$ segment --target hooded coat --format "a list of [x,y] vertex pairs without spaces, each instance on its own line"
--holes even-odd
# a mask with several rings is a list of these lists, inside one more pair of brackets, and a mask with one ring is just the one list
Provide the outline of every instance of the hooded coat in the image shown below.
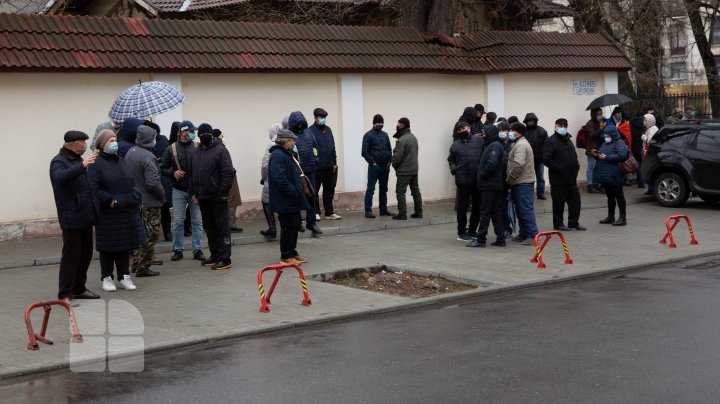
[[577,177],[580,167],[575,147],[572,141],[572,136],[568,134],[564,136],[554,133],[545,144],[543,150],[543,163],[549,170],[549,179],[551,186],[577,185]]
[[156,141],[157,132],[153,129],[144,125],[139,127],[136,140],[136,145],[128,151],[125,157],[126,162],[135,181],[136,186],[142,195],[143,206],[147,208],[154,208],[162,206],[165,201],[165,190],[162,185],[159,167],[157,160],[153,152]]
[[312,133],[308,129],[308,124],[306,119],[302,112],[296,111],[291,113],[288,121],[289,129],[297,136],[296,145],[299,160],[301,167],[306,175],[310,176],[314,174],[318,165],[318,160],[313,149],[317,150],[318,145],[316,140]]
[[467,139],[459,139],[454,142],[450,149],[448,160],[451,173],[455,178],[455,182],[457,186],[477,186],[477,168],[481,158],[484,146],[483,138],[478,135],[472,135]]
[[144,121],[136,118],[128,118],[123,121],[123,123],[117,134],[118,144],[118,149],[117,156],[124,157],[129,150],[136,144],[137,130],[139,126],[143,124]]
[[[133,250],[145,244],[145,228],[142,223],[139,207],[142,201],[141,193],[135,189],[135,181],[125,160],[117,155],[109,154],[101,151],[98,155],[94,164],[88,168],[88,175],[93,186],[98,203],[100,212],[96,232],[96,250],[104,252],[125,252]],[[111,206],[114,200],[116,205]]]
[[503,190],[505,182],[506,164],[504,144],[499,139],[499,129],[493,125],[486,125],[483,129],[485,136],[483,137],[484,147],[477,171],[477,186],[479,191],[498,191]]
[[642,149],[643,154],[647,149],[649,145],[651,139],[652,139],[659,129],[656,125],[656,120],[653,114],[647,114],[643,116],[646,123],[647,121],[647,128],[645,132],[641,137],[643,146]]
[[220,139],[214,138],[212,142],[209,146],[199,146],[192,156],[192,174],[188,189],[188,192],[191,197],[195,195],[199,201],[210,200],[217,198],[228,198],[232,187],[235,173],[230,155]]
[[59,153],[51,160],[49,172],[60,226],[63,231],[82,230],[96,225],[99,211],[94,190],[89,179],[81,157],[68,149],[62,148]]
[[625,177],[620,173],[618,164],[626,159],[629,151],[626,145],[616,127],[608,125],[602,133],[610,135],[613,140],[611,143],[603,143],[598,152],[607,156],[604,160],[596,157],[597,161],[593,177],[595,182],[608,185],[622,187],[625,181]]
[[270,157],[270,151],[272,147],[276,146],[275,141],[277,137],[278,131],[282,129],[282,124],[277,123],[272,125],[269,131],[270,144],[266,148],[265,152],[262,159],[261,168],[261,184],[263,185],[262,196],[262,202],[269,205],[269,190],[268,173]]
[[283,214],[292,213],[297,213],[310,207],[304,193],[297,164],[294,160],[294,154],[292,150],[288,150],[279,145],[275,145],[270,150],[270,154],[268,174],[269,192],[269,206],[272,212]]
[[[483,126],[482,122],[477,116],[477,111],[472,107],[466,107],[464,110],[462,115],[458,118],[458,122],[465,122],[469,124],[471,129],[471,135],[473,135],[481,133]],[[460,139],[454,128],[453,133],[453,141]]]
[[644,120],[644,116],[636,116],[630,120],[630,129],[631,133],[632,143],[631,151],[636,159],[636,160],[640,161],[642,157],[644,143],[642,139],[643,134],[645,131]]
[[[156,144],[154,148],[153,147],[153,152],[159,164],[162,158],[165,151],[170,145],[169,140],[167,137],[159,133],[157,134],[156,140]],[[172,180],[167,176],[161,174],[161,182],[165,191],[165,203],[172,203]]]
[[[548,133],[544,128],[538,125],[539,126],[531,127],[527,126],[526,132],[524,136],[532,148],[535,164],[538,164],[543,161],[543,147],[548,138]],[[523,121],[527,125],[528,120],[538,122],[537,116],[533,113],[527,113]]]

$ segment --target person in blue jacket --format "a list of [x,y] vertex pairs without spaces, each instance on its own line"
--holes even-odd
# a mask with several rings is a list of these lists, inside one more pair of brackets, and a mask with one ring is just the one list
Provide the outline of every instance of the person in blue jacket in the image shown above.
[[[626,202],[623,189],[625,178],[620,172],[618,164],[622,162],[626,159],[629,152],[626,144],[621,138],[620,134],[615,126],[607,125],[603,131],[603,143],[598,150],[592,150],[592,154],[597,160],[594,173],[594,181],[599,183],[604,187],[608,202],[608,216],[604,219],[600,220],[599,223],[604,224],[611,224],[614,226],[624,226],[627,224],[626,215]],[[620,216],[616,222],[615,218],[615,208],[617,204]]]

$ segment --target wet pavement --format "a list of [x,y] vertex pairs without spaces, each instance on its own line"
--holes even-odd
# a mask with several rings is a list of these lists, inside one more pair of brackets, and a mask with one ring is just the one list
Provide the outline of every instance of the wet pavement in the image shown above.
[[143,373],[109,373],[95,374],[60,371],[0,382],[0,401],[16,403],[44,402],[153,403],[201,402],[234,403],[261,400],[268,402],[621,402],[671,403],[716,402],[720,389],[716,376],[720,370],[720,310],[720,255],[604,277],[465,300],[459,302],[276,333],[148,355]]

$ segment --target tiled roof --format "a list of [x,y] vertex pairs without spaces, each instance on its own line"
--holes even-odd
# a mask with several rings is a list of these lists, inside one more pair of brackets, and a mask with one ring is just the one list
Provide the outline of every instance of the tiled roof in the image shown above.
[[385,72],[392,71],[479,74],[493,72],[514,71],[629,70],[630,64],[621,52],[599,35],[519,32],[483,32],[455,38],[440,34],[425,33],[409,28],[334,26],[198,21],[158,20],[72,16],[0,14],[0,71],[73,71],[228,72],[273,71],[277,72],[324,71]]
[[[191,11],[207,9],[233,5],[247,2],[248,0],[192,0],[185,11]],[[149,2],[161,12],[179,12],[185,0],[150,0]],[[379,2],[379,0],[303,0],[303,2],[318,3],[358,3]]]

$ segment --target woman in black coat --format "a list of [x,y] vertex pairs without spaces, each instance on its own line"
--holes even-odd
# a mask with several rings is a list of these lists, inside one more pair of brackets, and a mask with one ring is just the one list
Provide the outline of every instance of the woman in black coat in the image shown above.
[[[141,194],[134,189],[134,179],[124,160],[117,155],[117,139],[111,131],[102,131],[96,140],[96,149],[99,153],[95,163],[87,172],[97,197],[100,213],[96,231],[96,249],[100,252],[101,275],[104,291],[115,291],[116,287],[113,281],[113,267],[117,267],[117,274],[120,286],[128,290],[136,290],[129,273],[129,252],[145,244],[145,231],[140,214]],[[145,276],[139,271],[136,276]]]

